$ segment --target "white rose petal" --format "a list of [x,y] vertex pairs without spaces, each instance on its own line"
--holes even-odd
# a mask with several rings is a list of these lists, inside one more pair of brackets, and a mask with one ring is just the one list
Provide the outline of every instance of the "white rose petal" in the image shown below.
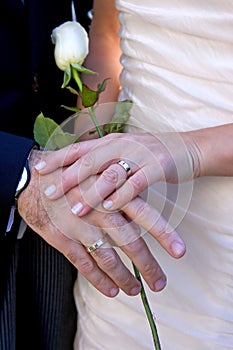
[[54,55],[55,57],[55,61],[59,69],[65,71],[70,64],[75,63],[81,65],[86,57],[89,51],[89,40],[88,35],[86,31],[78,22],[72,21],[68,21],[57,27],[52,31],[51,37],[52,41],[55,45]]

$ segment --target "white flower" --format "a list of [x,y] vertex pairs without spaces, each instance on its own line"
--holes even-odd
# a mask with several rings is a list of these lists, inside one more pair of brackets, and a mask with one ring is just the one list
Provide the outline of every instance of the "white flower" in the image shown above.
[[68,21],[57,27],[52,31],[51,37],[52,41],[55,45],[54,55],[57,66],[64,72],[71,63],[75,63],[81,65],[86,57],[89,51],[88,44],[89,46],[89,41],[88,36],[86,31],[78,22],[72,21]]

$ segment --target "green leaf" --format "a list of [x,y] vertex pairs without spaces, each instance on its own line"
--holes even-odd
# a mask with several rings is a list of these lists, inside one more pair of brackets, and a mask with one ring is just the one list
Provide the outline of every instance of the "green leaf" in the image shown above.
[[98,74],[97,73],[93,71],[86,68],[85,67],[75,63],[73,63],[70,65],[78,71],[78,72],[87,74],[92,75]]
[[37,117],[34,124],[34,138],[35,140],[40,146],[45,147],[49,139],[55,130],[58,126],[58,125],[56,122],[49,118],[45,118],[42,112]]
[[98,95],[99,95],[97,91],[91,90],[87,85],[83,84],[82,97],[82,105],[85,107],[89,107],[94,106],[98,99]]
[[114,121],[122,122],[126,123],[128,120],[130,116],[130,111],[132,107],[133,103],[131,100],[124,100],[116,103],[115,111],[114,115],[112,119]]
[[63,131],[59,125],[56,122],[49,118],[44,117],[43,113],[40,113],[37,117],[34,124],[34,138],[37,143],[42,147],[47,149],[52,150],[58,149],[66,146],[72,143],[77,142],[77,135],[75,134],[71,134]]
[[97,89],[98,94],[102,93],[106,88],[107,84],[107,80],[111,79],[109,78],[105,78],[107,79],[104,79],[102,83],[98,84]]
[[56,133],[56,130],[53,136],[52,134],[52,139],[53,145],[55,145],[57,150],[58,149],[59,149],[67,146],[73,143],[79,142],[76,134],[66,133],[68,132],[57,131]]
[[71,66],[69,65],[64,72],[63,81],[62,88],[65,88],[68,84],[70,81],[72,76],[71,71]]
[[71,111],[75,113],[79,112],[81,110],[77,107],[71,107],[63,105],[61,107],[65,108],[67,110]]
[[72,86],[67,86],[66,89],[68,89],[72,94],[79,95],[78,91],[71,87]]
[[125,128],[125,126],[130,117],[130,109],[132,108],[133,102],[129,100],[125,100],[116,103],[115,111],[113,116],[110,122],[109,123],[104,125],[104,131],[107,135],[108,134],[116,132],[123,132]]
[[96,91],[89,88],[87,85],[83,84],[82,95],[82,103],[84,107],[89,107],[94,106],[97,101],[98,101],[99,95],[102,92],[106,89],[106,83],[108,79],[109,78],[105,79],[104,79],[102,83],[98,84],[97,89]]

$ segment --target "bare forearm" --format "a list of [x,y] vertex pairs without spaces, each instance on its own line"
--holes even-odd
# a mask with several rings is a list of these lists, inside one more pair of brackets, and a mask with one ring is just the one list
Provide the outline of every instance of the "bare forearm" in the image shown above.
[[233,123],[204,129],[202,129],[185,133],[185,139],[187,136],[189,140],[188,143],[196,154],[195,158],[198,158],[199,163],[197,176],[233,176]]
[[106,78],[109,78],[106,91],[101,94],[100,98],[100,102],[112,102],[117,100],[120,85],[119,84],[119,75],[121,70],[120,57],[121,53],[118,34],[119,26],[118,17],[118,13],[114,5],[114,1],[110,0],[95,0],[93,9],[94,11],[94,17],[90,29],[89,36],[90,40],[89,45],[89,54],[85,62],[85,66],[99,74],[92,76],[83,75],[83,81],[90,87],[96,89],[97,84],[101,82]]

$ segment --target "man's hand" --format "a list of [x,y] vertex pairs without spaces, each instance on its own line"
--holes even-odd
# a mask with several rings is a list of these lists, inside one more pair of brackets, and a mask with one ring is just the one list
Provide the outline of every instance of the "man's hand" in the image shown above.
[[[163,272],[149,250],[140,234],[138,226],[133,223],[128,221],[120,212],[108,213],[97,208],[83,218],[79,218],[71,212],[72,200],[72,196],[68,194],[54,201],[47,199],[43,191],[55,175],[57,178],[62,170],[59,169],[49,175],[39,176],[33,165],[39,162],[42,154],[40,151],[33,151],[29,163],[31,171],[31,179],[29,185],[19,196],[18,205],[19,212],[29,226],[50,244],[64,254],[79,271],[101,292],[110,297],[117,295],[119,288],[129,295],[137,295],[140,291],[140,283],[121,261],[116,251],[112,246],[112,242],[119,247],[136,265],[150,287],[154,291],[158,291],[164,288],[166,283],[166,278]],[[88,253],[86,248],[101,238],[105,243],[95,251]]]
[[104,294],[110,297],[112,297],[118,294],[118,286],[100,269],[81,243],[70,238],[65,235],[54,225],[45,209],[40,190],[39,179],[39,175],[34,169],[33,165],[39,161],[43,152],[37,151],[32,151],[29,163],[31,174],[31,179],[29,184],[25,190],[20,195],[18,199],[18,207],[19,213],[28,225],[52,246],[58,250],[67,257],[67,258],[91,283]]

